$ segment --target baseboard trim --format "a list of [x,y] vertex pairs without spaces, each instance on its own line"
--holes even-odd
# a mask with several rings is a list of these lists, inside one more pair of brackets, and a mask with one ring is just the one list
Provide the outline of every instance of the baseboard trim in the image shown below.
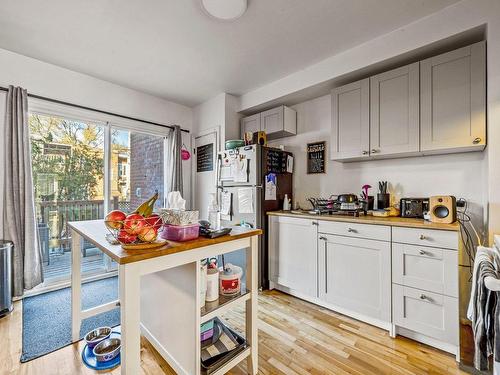
[[276,283],[270,282],[270,289],[276,289],[285,293],[328,309],[349,317],[369,324],[388,331],[391,331],[392,326],[391,322],[387,322],[358,313],[326,302],[314,297],[309,296],[286,287]]
[[459,354],[458,346],[448,343],[439,340],[413,331],[403,327],[397,326],[396,325],[395,330],[396,335],[403,336],[422,343],[444,351],[452,354],[456,356],[458,352]]

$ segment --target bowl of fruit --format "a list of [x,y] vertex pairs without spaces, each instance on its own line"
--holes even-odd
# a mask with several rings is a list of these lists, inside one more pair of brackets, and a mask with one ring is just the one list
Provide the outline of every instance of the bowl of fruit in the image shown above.
[[128,214],[119,210],[114,210],[108,213],[105,218],[105,224],[115,241],[121,244],[124,249],[151,248],[164,245],[166,241],[158,237],[158,232],[163,224],[162,218],[157,214],[153,212],[154,205],[158,197],[158,191],[156,194],[144,202],[134,211]]

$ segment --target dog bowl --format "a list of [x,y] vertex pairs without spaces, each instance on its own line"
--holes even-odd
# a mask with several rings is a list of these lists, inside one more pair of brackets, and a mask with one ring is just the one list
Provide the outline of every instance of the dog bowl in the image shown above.
[[94,348],[97,344],[106,339],[110,337],[112,330],[110,327],[99,327],[87,333],[84,338],[89,348]]
[[93,352],[96,358],[97,362],[104,362],[109,361],[113,359],[120,353],[121,345],[121,340],[118,338],[109,338],[103,341],[102,341],[94,347]]

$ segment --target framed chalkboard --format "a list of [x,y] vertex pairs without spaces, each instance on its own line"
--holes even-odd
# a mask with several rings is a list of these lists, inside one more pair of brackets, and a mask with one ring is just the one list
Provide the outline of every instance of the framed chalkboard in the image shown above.
[[320,142],[308,143],[307,146],[307,173],[310,174],[325,173],[326,151],[326,144],[325,140]]
[[197,172],[213,171],[214,150],[214,146],[213,142],[208,144],[197,147],[196,151],[197,159]]

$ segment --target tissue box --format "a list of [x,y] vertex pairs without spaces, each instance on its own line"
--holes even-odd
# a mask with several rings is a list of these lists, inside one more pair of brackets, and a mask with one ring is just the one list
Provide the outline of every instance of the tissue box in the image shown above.
[[199,217],[199,211],[195,210],[190,211],[169,209],[160,209],[160,215],[163,220],[164,224],[177,225],[187,225],[191,224],[198,223]]

